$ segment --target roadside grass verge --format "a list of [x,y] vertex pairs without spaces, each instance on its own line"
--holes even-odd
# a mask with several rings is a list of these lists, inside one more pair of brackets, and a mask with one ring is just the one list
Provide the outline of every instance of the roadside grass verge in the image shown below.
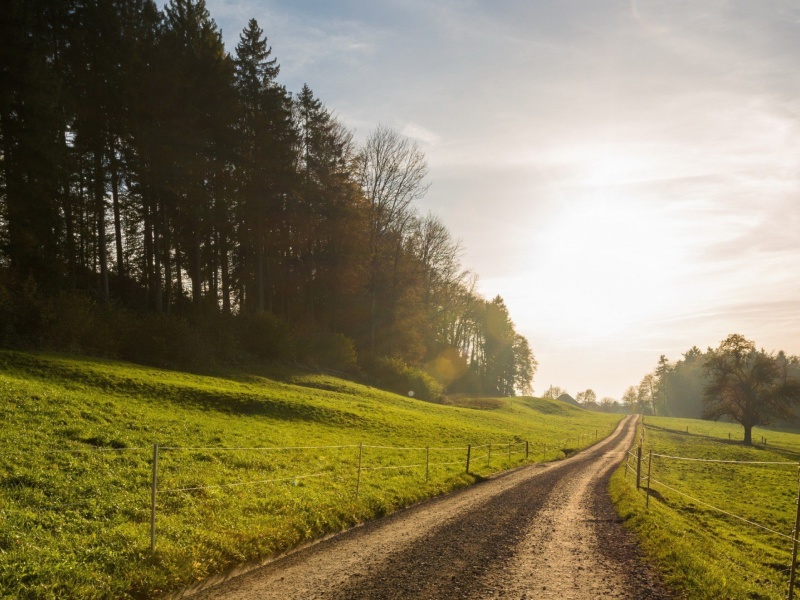
[[[666,584],[683,596],[695,599],[781,599],[786,597],[791,556],[791,536],[796,511],[800,435],[787,431],[759,430],[753,433],[754,441],[766,436],[769,445],[743,446],[741,425],[687,419],[645,417],[642,475],[646,475],[648,453],[713,460],[748,462],[780,462],[785,464],[769,465],[684,461],[654,456],[652,460],[650,509],[645,509],[645,492],[636,490],[634,473],[626,475],[624,465],[612,477],[610,490],[620,515],[639,538],[646,552],[663,574]],[[742,518],[762,526],[745,523]]]
[[[259,375],[232,372],[210,377],[144,367],[119,362],[59,355],[0,351],[0,416],[5,431],[0,442],[0,598],[148,598],[177,590],[236,565],[264,558],[320,536],[386,514],[420,500],[467,485],[494,472],[525,463],[524,441],[530,441],[528,461],[551,460],[607,436],[621,416],[592,413],[559,402],[532,398],[504,399],[470,408],[437,405],[392,394],[330,376],[286,371],[278,380]],[[155,552],[149,550],[152,443],[160,444]],[[484,446],[473,450],[470,476],[465,473],[466,444]],[[363,462],[359,493],[355,494],[359,453]]]

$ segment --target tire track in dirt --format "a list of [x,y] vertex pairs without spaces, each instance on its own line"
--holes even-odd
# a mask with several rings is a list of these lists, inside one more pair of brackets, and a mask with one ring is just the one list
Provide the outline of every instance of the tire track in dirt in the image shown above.
[[454,493],[424,503],[325,540],[204,591],[193,597],[238,600],[274,598],[332,599],[483,598],[500,596],[510,598],[668,598],[654,574],[643,564],[631,535],[622,528],[605,490],[609,476],[633,440],[635,420],[630,417],[621,423],[614,434],[591,448],[561,462],[523,467]]

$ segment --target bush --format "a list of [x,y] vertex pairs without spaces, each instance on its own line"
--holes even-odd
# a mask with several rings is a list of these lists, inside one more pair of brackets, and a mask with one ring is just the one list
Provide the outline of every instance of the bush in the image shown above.
[[270,313],[265,312],[256,314],[247,313],[240,315],[236,318],[236,337],[242,350],[257,358],[265,360],[273,360],[286,357],[289,349],[289,329],[285,322],[278,317]]
[[47,314],[51,322],[47,326],[43,336],[43,345],[50,349],[81,353],[97,354],[107,356],[119,356],[120,343],[125,334],[128,317],[124,310],[108,305],[100,305],[87,295],[75,291],[60,293],[49,302]]
[[443,388],[434,378],[418,368],[409,366],[399,358],[382,357],[375,360],[368,366],[368,370],[376,386],[401,394],[429,401],[438,401],[442,398]]
[[291,357],[294,361],[306,364],[316,368],[324,368],[348,372],[353,372],[358,368],[356,347],[353,340],[342,334],[312,326],[299,326],[292,331],[291,340]]
[[211,353],[196,330],[189,325],[185,319],[173,315],[159,314],[150,314],[135,318],[131,323],[132,326],[124,337],[120,354],[125,359],[140,363],[163,367],[181,367],[193,369],[208,366],[211,362]]
[[9,346],[17,346],[36,345],[40,343],[42,335],[49,321],[48,308],[41,295],[33,278],[29,278],[24,281],[18,281],[7,271],[2,271],[0,275],[0,328],[0,342]]

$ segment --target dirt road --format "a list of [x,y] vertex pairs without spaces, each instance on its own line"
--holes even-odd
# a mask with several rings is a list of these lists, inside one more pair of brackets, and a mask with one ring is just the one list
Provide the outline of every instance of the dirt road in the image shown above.
[[296,599],[516,598],[596,599],[600,598],[653,599],[669,598],[654,575],[641,561],[635,541],[618,520],[605,490],[609,476],[633,441],[634,420],[628,417],[609,438],[568,459],[554,463],[524,467],[463,490],[424,503],[318,543],[192,596],[227,600]]

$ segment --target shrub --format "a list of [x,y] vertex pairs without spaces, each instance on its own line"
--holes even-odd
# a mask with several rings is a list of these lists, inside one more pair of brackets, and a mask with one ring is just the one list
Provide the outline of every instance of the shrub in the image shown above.
[[368,366],[368,370],[376,386],[404,395],[412,396],[423,400],[434,401],[440,400],[443,390],[441,385],[432,377],[418,368],[409,366],[399,358],[382,357],[375,360]]
[[265,312],[256,314],[248,313],[240,315],[236,318],[236,334],[240,347],[246,352],[257,358],[267,360],[273,360],[286,357],[289,346],[289,329],[285,322],[278,317],[270,313]]
[[311,325],[296,326],[291,333],[291,359],[317,368],[326,368],[340,371],[351,372],[357,370],[357,353],[353,340],[342,334]]
[[132,361],[156,366],[169,367],[199,368],[211,364],[211,353],[196,330],[189,325],[185,319],[173,315],[159,314],[150,314],[138,317],[132,321],[132,325],[122,341],[120,354],[124,358]]
[[62,350],[79,353],[84,352],[116,357],[119,353],[120,342],[124,335],[126,318],[125,311],[110,305],[102,306],[84,293],[74,292],[61,292],[50,301],[47,313],[51,320],[43,336],[43,345],[54,350]]

